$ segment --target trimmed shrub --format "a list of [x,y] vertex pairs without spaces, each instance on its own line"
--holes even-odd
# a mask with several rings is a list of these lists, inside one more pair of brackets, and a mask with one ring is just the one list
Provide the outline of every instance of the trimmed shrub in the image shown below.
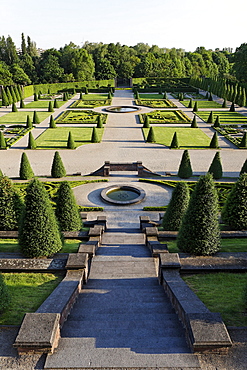
[[197,101],[196,101],[193,108],[193,112],[198,112],[198,105]]
[[192,166],[191,165],[190,158],[188,150],[184,150],[180,164],[178,172],[178,177],[183,178],[188,178],[192,176],[193,174]]
[[153,127],[150,127],[146,141],[150,143],[155,143],[156,141]]
[[213,112],[211,111],[207,120],[207,123],[213,123]]
[[58,103],[56,98],[54,101],[53,107],[55,108],[59,108]]
[[182,182],[182,181],[178,183],[173,191],[171,199],[169,203],[166,211],[163,218],[162,223],[164,230],[173,231],[178,231],[182,220],[182,218],[188,206],[190,197],[189,189],[188,185],[184,182]]
[[91,142],[94,143],[99,143],[100,141],[98,135],[97,130],[94,126],[92,131]]
[[246,148],[247,146],[247,132],[245,132],[241,140],[241,142],[239,146],[239,147],[244,148]]
[[190,98],[188,108],[192,108],[193,106],[192,102],[192,98]]
[[67,142],[67,148],[70,149],[75,149],[75,145],[73,137],[71,131],[69,131]]
[[170,146],[171,150],[172,148],[177,149],[179,148],[179,146],[177,134],[176,132],[175,132],[172,139]]
[[15,190],[13,185],[10,179],[6,176],[1,176],[0,179],[0,230],[10,231],[11,230],[18,230],[18,225],[22,204],[19,195]]
[[54,178],[58,178],[65,177],[66,175],[66,171],[59,153],[57,150],[54,155],[51,170],[51,176]]
[[34,177],[34,174],[27,156],[25,152],[23,152],[21,158],[20,168],[19,172],[19,176],[21,180],[26,180],[30,179]]
[[12,101],[13,103],[17,102],[17,99],[13,86],[10,86],[10,92],[12,96]]
[[32,180],[27,188],[27,192],[25,200],[25,206],[22,215],[19,230],[19,244],[24,255],[28,257],[35,258],[46,256],[48,257],[59,251],[62,247],[62,243],[58,225],[50,200],[43,184],[37,179]]
[[88,88],[86,86],[84,90],[85,94],[88,94]]
[[2,131],[0,131],[0,149],[6,149],[7,147],[6,140]]
[[20,101],[20,108],[25,108],[25,104],[22,98]]
[[212,148],[219,148],[218,139],[217,133],[215,132],[211,140],[209,147]]
[[198,126],[196,120],[196,115],[194,115],[191,125],[191,128],[198,128]]
[[12,105],[12,112],[18,112],[15,102],[13,102]]
[[54,112],[54,109],[51,101],[50,100],[48,107],[48,112]]
[[63,95],[63,101],[67,101],[68,99],[66,92],[64,92]]
[[163,97],[164,100],[168,99],[167,98],[167,94],[168,93],[164,92]]
[[29,132],[28,144],[27,148],[30,149],[36,149],[37,145],[35,140],[32,134],[32,132]]
[[231,112],[235,112],[235,105],[233,101],[229,110]]
[[214,127],[220,127],[220,118],[218,114],[216,117],[216,118],[215,122],[213,126]]
[[0,170],[0,177],[4,176],[3,175],[3,173],[1,169]]
[[213,99],[212,92],[210,92],[208,99],[208,101],[213,101]]
[[247,173],[247,158],[243,164],[242,168],[241,168],[239,176],[245,173]]
[[51,114],[49,124],[50,129],[51,128],[56,128],[56,124],[54,120],[54,118]]
[[38,111],[34,111],[33,114],[33,122],[32,120],[33,124],[39,124],[40,122],[37,112]]
[[80,92],[79,100],[82,100],[83,98],[83,94],[84,93]]
[[26,124],[26,128],[30,128],[31,129],[33,127],[32,122],[29,115],[27,115]]
[[149,116],[146,115],[144,121],[143,128],[150,128],[150,123]]
[[11,300],[7,285],[6,284],[4,280],[4,278],[2,274],[0,272],[0,314],[6,310],[9,305]]
[[77,231],[81,230],[82,226],[82,222],[77,204],[76,203],[75,197],[68,181],[62,181],[57,193],[56,204],[56,214],[60,227],[61,231]]
[[102,119],[100,115],[97,117],[97,128],[102,128],[103,126]]
[[8,87],[6,88],[6,92],[8,100],[9,105],[13,103],[13,99],[10,91]]
[[220,154],[219,152],[216,152],[211,164],[209,168],[208,172],[211,173],[214,179],[219,179],[221,178],[223,173],[221,161]]
[[17,100],[17,102],[21,100],[21,95],[20,97],[19,91],[17,85],[15,85],[14,88],[15,95]]
[[2,106],[6,106],[6,108],[9,104],[9,102],[5,89],[2,89]]
[[197,183],[191,196],[187,210],[184,215],[177,239],[177,246],[182,252],[189,253],[193,255],[210,255],[216,253],[220,247],[220,231],[218,219],[218,197],[212,176],[213,175],[207,174],[205,176],[201,176]]
[[38,98],[37,93],[34,93],[34,101],[38,101]]
[[246,201],[247,197],[247,173],[243,173],[238,180],[234,185],[223,207],[221,215],[223,221],[228,225],[234,230],[247,230],[247,205]]
[[224,100],[222,104],[222,108],[227,108],[227,105],[225,97]]

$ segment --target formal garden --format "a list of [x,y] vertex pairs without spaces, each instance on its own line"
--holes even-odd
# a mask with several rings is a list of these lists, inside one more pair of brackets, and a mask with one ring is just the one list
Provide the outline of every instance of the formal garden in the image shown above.
[[156,110],[146,114],[141,114],[139,115],[140,123],[144,123],[146,118],[144,117],[148,117],[150,125],[151,124],[190,124],[191,122],[190,118],[182,111],[181,110],[165,111],[160,110]]

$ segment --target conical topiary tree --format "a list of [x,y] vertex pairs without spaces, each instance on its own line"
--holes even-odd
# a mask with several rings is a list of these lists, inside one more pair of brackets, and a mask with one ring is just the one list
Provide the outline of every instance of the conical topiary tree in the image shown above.
[[190,158],[188,150],[184,150],[181,161],[179,167],[178,173],[178,177],[183,178],[188,178],[192,176],[193,174],[192,166],[191,165]]
[[220,231],[218,219],[218,198],[213,179],[211,174],[206,174],[205,176],[201,176],[197,183],[193,192],[192,193],[187,210],[184,215],[177,239],[177,246],[182,252],[189,253],[193,255],[210,255],[216,253],[220,247]]
[[24,255],[28,257],[35,258],[52,255],[60,250],[62,246],[61,236],[59,230],[58,224],[48,195],[43,184],[38,179],[34,179],[30,183],[27,189],[27,194],[25,200],[25,206],[22,215],[19,230],[19,244]]
[[19,91],[17,85],[15,85],[14,88],[15,95],[17,100],[17,102],[21,100],[21,95],[20,97]]
[[32,122],[29,115],[27,115],[26,124],[26,128],[32,129],[31,128],[33,127]]
[[147,137],[146,141],[150,143],[155,143],[156,141],[153,127],[150,127]]
[[38,101],[38,97],[37,93],[34,93],[34,101]]
[[196,100],[193,108],[193,112],[198,112],[198,103]]
[[167,98],[167,94],[168,93],[164,92],[163,97],[164,100],[168,99]]
[[189,189],[188,185],[184,182],[183,183],[182,181],[178,183],[173,191],[172,196],[165,213],[162,222],[162,226],[164,230],[173,231],[178,231],[181,223],[182,218],[188,206],[190,197]]
[[98,115],[97,120],[97,128],[102,128],[103,126],[102,119],[101,115]]
[[49,124],[50,129],[51,128],[56,128],[56,124],[54,120],[54,118],[51,114]]
[[54,112],[54,109],[51,101],[50,100],[48,107],[48,112]]
[[191,128],[198,128],[198,126],[196,120],[196,115],[194,115],[191,125]]
[[26,180],[30,179],[34,177],[34,173],[32,169],[29,161],[27,156],[25,152],[23,152],[21,158],[20,168],[19,172],[19,176],[21,180]]
[[8,87],[6,88],[6,92],[8,100],[9,105],[13,103],[13,99],[10,91]]
[[247,230],[247,205],[246,201],[247,193],[247,172],[240,175],[238,181],[234,185],[223,207],[221,215],[223,222],[230,226],[234,230]]
[[67,101],[68,99],[66,92],[64,92],[63,95],[63,101]]
[[233,101],[232,103],[229,110],[231,112],[235,112],[235,105]]
[[5,89],[2,89],[2,106],[6,106],[6,108],[9,104],[9,102]]
[[190,98],[188,108],[192,108],[193,107],[192,98]]
[[219,148],[218,139],[217,133],[215,132],[210,142],[210,143],[209,147],[212,148]]
[[243,135],[243,136],[239,145],[239,147],[244,148],[246,148],[247,146],[247,133],[246,131]]
[[208,99],[208,101],[213,101],[213,99],[212,92],[210,92]]
[[51,176],[54,178],[58,178],[65,177],[66,175],[66,171],[60,155],[58,151],[56,151],[54,155],[51,170]]
[[22,98],[20,101],[20,107],[21,109],[25,108],[25,104]]
[[60,227],[61,231],[77,231],[81,230],[82,226],[82,222],[78,208],[76,202],[75,197],[68,181],[62,181],[57,193],[56,204],[56,214]]
[[59,108],[59,106],[56,98],[54,101],[53,108]]
[[12,105],[12,112],[18,112],[15,102],[13,102]]
[[2,131],[0,131],[0,149],[6,149],[7,147],[6,140]]
[[171,150],[172,148],[177,149],[179,148],[179,144],[178,140],[177,133],[175,132],[172,139],[170,146]]
[[242,166],[242,168],[241,168],[239,176],[240,176],[245,173],[247,173],[247,159],[246,159]]
[[71,131],[69,131],[67,142],[67,148],[70,149],[75,149],[75,144]]
[[94,143],[98,143],[100,142],[100,138],[99,140],[97,129],[94,127],[92,131],[91,142]]
[[213,112],[211,111],[207,120],[207,123],[213,123]]
[[33,122],[32,120],[33,124],[39,124],[40,122],[40,120],[38,116],[37,111],[34,111],[33,114]]
[[211,173],[214,179],[219,179],[221,178],[223,173],[221,161],[220,154],[219,152],[216,152],[211,164],[209,168],[208,172]]
[[12,96],[12,102],[15,103],[17,102],[17,99],[13,86],[10,86],[10,92]]
[[150,128],[150,120],[148,115],[146,115],[144,119],[143,129],[144,128]]
[[36,149],[37,146],[34,138],[32,134],[32,132],[29,132],[28,144],[27,149]]
[[8,307],[11,301],[11,297],[7,286],[4,279],[3,275],[0,272],[0,311],[1,313],[5,311]]
[[222,108],[227,108],[227,103],[225,97],[224,100],[222,104]]
[[218,114],[216,117],[216,118],[215,122],[213,126],[214,127],[220,127],[220,118]]
[[10,179],[6,176],[1,176],[0,179],[0,230],[10,231],[11,230],[17,230],[21,211],[22,205],[19,194],[15,190],[13,185]]

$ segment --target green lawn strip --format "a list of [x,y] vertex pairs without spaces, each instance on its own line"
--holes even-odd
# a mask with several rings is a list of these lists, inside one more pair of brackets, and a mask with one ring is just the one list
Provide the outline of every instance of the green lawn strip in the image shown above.
[[155,94],[139,94],[140,99],[145,99],[143,100],[150,99],[154,100],[157,99],[163,99],[163,96],[165,95],[157,93]]
[[[47,108],[48,110],[49,104],[51,101],[52,100],[47,101],[43,100],[39,101],[34,101],[27,104],[25,104],[25,107],[29,109],[30,108]],[[59,108],[66,103],[65,101],[61,101],[57,100],[57,104]]]
[[[217,115],[219,116],[221,125],[224,124],[230,125],[239,124],[247,124],[247,117],[244,116],[237,112],[223,111],[213,111],[213,121],[215,121]],[[200,111],[196,113],[198,116],[206,122],[210,114],[210,111]]]
[[[0,239],[0,252],[3,253],[20,253],[20,248],[18,244],[18,240],[16,239]],[[63,246],[59,253],[77,253],[81,241],[76,239],[65,239],[64,242]]]
[[108,98],[108,94],[83,94],[82,97],[83,100],[106,100]]
[[226,325],[231,326],[247,326],[247,316],[243,296],[247,281],[247,273],[212,273],[208,274],[200,274],[187,276],[183,276],[184,280],[197,295],[207,307],[211,311],[220,313]]
[[4,279],[8,287],[9,292],[11,296],[11,303],[7,309],[0,317],[0,325],[20,325],[25,314],[31,312],[35,312],[38,308],[51,293],[61,281],[63,278],[63,274],[39,273],[3,273]]
[[[221,245],[219,253],[220,252],[228,252],[232,253],[243,252],[247,252],[247,239],[245,238],[222,238],[221,241]],[[173,241],[167,241],[161,242],[168,245],[168,249],[170,253],[178,253],[180,252],[177,246],[176,240],[171,240]]]
[[[198,128],[194,128],[172,127],[153,127],[156,141],[157,144],[161,144],[166,146],[170,146],[174,133],[177,132],[178,140],[181,149],[190,148],[196,149],[209,148],[210,138]],[[147,128],[143,128],[144,136],[146,140],[148,133],[149,129]]]
[[[30,117],[32,121],[33,116],[33,112],[31,111],[22,111],[24,110],[17,112],[11,112],[1,117],[0,118],[0,124],[22,124],[26,124],[27,116],[28,114]],[[40,123],[41,122],[51,115],[51,112],[45,112],[41,111],[43,112],[37,112],[38,118],[40,119]]]
[[[76,148],[82,145],[91,143],[92,128],[84,127],[58,127],[54,129],[47,129],[36,139],[37,149],[66,149],[67,147],[68,134],[71,132],[75,143]],[[103,134],[104,128],[97,128],[98,136],[100,141]]]
[[93,108],[102,106],[111,105],[111,100],[109,99],[105,99],[107,100],[78,100],[71,104],[70,107],[71,108]]
[[[222,105],[214,101],[201,100],[197,100],[198,107],[199,109],[210,108],[220,108],[221,106]],[[184,100],[180,102],[185,106],[188,107],[190,101],[188,100]],[[195,101],[192,102],[193,106],[194,106]]]

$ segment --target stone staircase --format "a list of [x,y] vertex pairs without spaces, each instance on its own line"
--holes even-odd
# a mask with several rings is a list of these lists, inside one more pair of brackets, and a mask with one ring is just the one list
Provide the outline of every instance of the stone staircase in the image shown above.
[[108,229],[103,236],[102,244],[93,260],[89,281],[84,287],[77,300],[66,323],[64,324],[58,349],[53,355],[48,355],[44,369],[91,369],[100,368],[109,369],[132,368],[144,369],[148,368],[171,369],[200,369],[197,357],[191,353],[186,343],[183,329],[162,287],[158,283],[154,261],[144,243],[144,236],[138,229],[118,229]]

